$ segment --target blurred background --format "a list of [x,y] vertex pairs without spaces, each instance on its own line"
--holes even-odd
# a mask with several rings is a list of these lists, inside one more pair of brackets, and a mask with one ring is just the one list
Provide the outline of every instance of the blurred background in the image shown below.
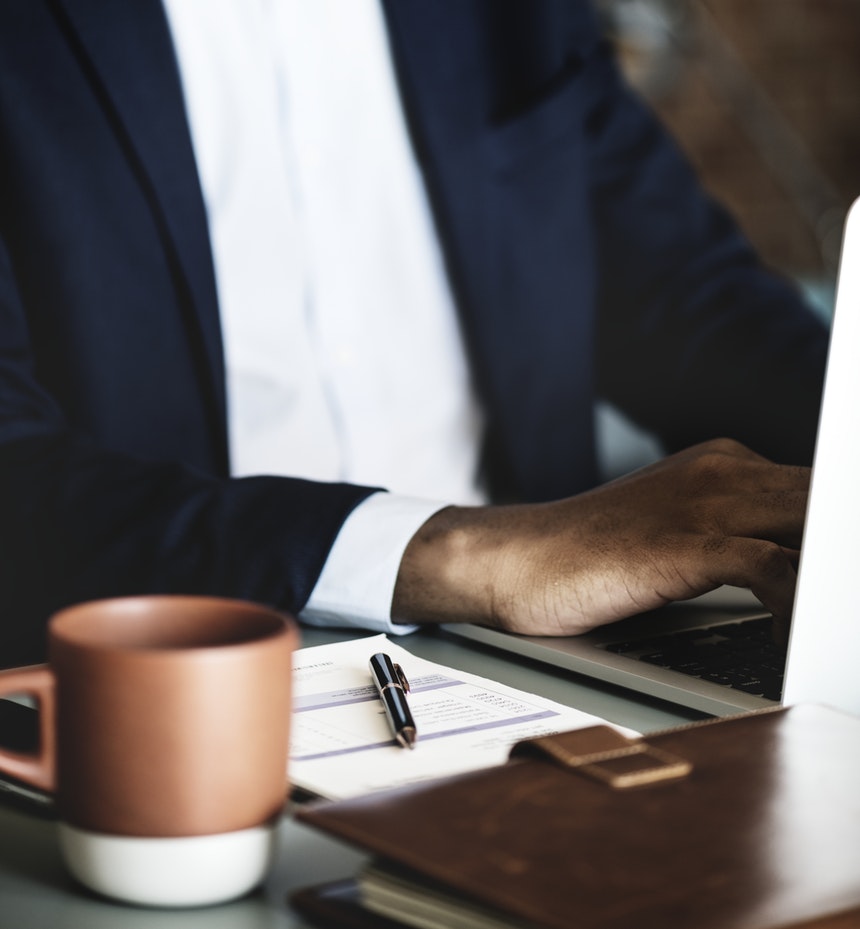
[[[844,217],[850,203],[860,194],[860,0],[597,0],[607,34],[613,41],[628,79],[653,106],[692,161],[707,187],[731,210],[758,251],[771,266],[796,280],[823,317],[831,312]],[[611,477],[656,457],[660,450],[612,411],[600,410],[599,432],[606,475]]]

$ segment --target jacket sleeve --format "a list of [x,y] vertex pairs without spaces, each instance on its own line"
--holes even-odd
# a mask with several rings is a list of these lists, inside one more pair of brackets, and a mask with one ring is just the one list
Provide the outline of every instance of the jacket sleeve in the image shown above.
[[827,346],[827,327],[804,303],[793,285],[764,267],[730,216],[708,196],[659,120],[623,82],[606,42],[595,42],[584,73],[589,103],[585,126],[598,274],[597,384],[602,395],[660,438],[669,451],[715,436],[732,436],[776,461],[811,463]]
[[270,477],[225,480],[173,461],[146,461],[106,450],[69,424],[55,399],[40,384],[29,345],[28,325],[7,251],[0,245],[0,553],[0,665],[19,664],[43,659],[45,619],[65,603],[106,596],[160,592],[204,593],[253,599],[298,613],[306,602],[344,518],[372,491],[363,488]]

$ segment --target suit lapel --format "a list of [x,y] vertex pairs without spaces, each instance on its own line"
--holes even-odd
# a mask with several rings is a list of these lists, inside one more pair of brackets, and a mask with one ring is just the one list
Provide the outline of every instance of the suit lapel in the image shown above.
[[226,410],[222,347],[214,274],[206,216],[187,122],[178,70],[164,12],[158,0],[135,0],[133,7],[124,3],[105,3],[100,0],[53,0],[53,5],[81,59],[129,157],[151,201],[181,295],[180,302],[202,350],[200,359],[211,392],[220,447],[226,463]]
[[[488,415],[488,459],[498,493],[525,499],[553,499],[592,485],[595,481],[592,447],[592,266],[584,167],[578,133],[578,81],[565,80],[572,26],[591,14],[577,5],[550,3],[503,3],[498,0],[383,0],[394,58],[415,147],[431,199],[470,350],[473,374]],[[555,143],[564,132],[570,141],[563,147]],[[542,323],[537,324],[533,308],[540,307]]]

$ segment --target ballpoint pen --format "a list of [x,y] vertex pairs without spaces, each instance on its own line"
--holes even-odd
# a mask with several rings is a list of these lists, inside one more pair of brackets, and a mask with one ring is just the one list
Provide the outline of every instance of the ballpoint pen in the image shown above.
[[382,653],[377,653],[370,658],[369,665],[371,674],[384,707],[387,718],[395,739],[403,747],[413,748],[417,737],[416,727],[406,699],[406,694],[410,688],[402,668],[387,655]]

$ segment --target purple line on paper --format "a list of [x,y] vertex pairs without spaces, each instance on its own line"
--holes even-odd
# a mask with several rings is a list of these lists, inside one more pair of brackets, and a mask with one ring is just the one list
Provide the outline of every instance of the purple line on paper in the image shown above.
[[555,710],[544,710],[520,717],[514,717],[502,720],[496,720],[485,723],[448,730],[436,733],[431,733],[421,737],[425,741],[454,736],[470,732],[475,732],[529,722],[559,715]]
[[424,678],[420,678],[410,682],[410,692],[415,693],[419,693],[448,688],[455,686],[463,685],[465,682],[455,679],[438,676]]
[[[373,701],[378,701],[379,697],[375,687],[371,684],[328,692],[294,697],[293,712],[302,712],[363,703]],[[417,693],[458,686],[465,682],[435,674],[419,678],[411,682],[411,691]]]
[[[432,733],[420,735],[419,743],[424,742],[460,735],[466,733],[484,731],[552,717],[560,714],[553,710],[544,710],[530,715],[486,722],[474,725]],[[395,745],[394,739],[384,742],[365,744],[312,754],[291,756],[291,761],[311,761],[357,753]]]
[[387,741],[366,744],[312,754],[291,756],[290,761],[312,761],[345,755],[392,746],[397,744],[393,738]]
[[370,686],[353,688],[346,690],[294,697],[293,711],[297,713],[339,706],[344,706],[379,700],[378,694],[374,686]]

